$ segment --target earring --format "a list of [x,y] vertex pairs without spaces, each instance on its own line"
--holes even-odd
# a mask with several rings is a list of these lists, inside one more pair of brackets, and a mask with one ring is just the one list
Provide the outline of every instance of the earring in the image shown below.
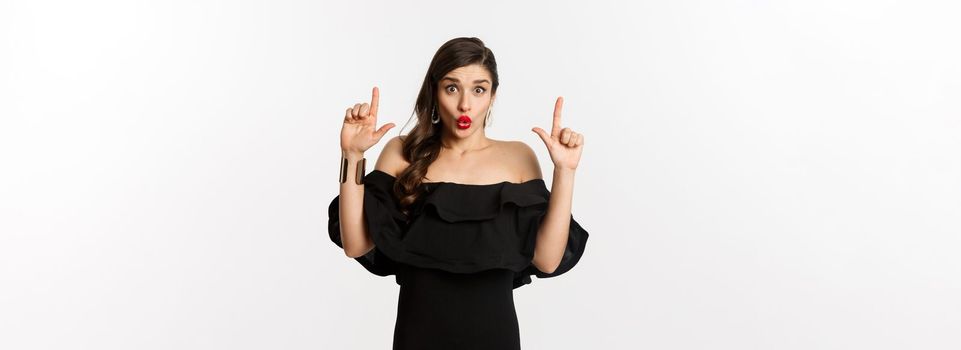
[[485,118],[485,127],[489,127],[491,125],[490,122],[490,116],[491,112],[490,107],[487,114],[487,115]]
[[437,117],[436,110],[436,104],[433,109],[431,120],[432,125],[433,124],[436,124],[440,122],[440,119],[438,115]]

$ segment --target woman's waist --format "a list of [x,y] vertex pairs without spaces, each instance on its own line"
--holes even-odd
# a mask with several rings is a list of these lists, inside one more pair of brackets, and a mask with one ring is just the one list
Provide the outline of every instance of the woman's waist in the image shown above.
[[488,296],[492,293],[506,293],[512,296],[514,272],[508,269],[496,268],[470,273],[458,273],[432,268],[424,268],[406,264],[399,264],[397,275],[401,289],[428,289],[436,293],[456,293],[464,295],[478,294]]

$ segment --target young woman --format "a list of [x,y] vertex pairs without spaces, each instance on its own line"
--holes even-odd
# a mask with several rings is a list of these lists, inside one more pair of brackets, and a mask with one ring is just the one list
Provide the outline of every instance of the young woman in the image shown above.
[[434,55],[415,104],[417,123],[408,135],[390,138],[379,156],[373,171],[365,176],[364,152],[379,141],[394,126],[393,122],[376,129],[379,92],[374,86],[370,104],[360,103],[347,109],[341,134],[342,156],[339,194],[329,205],[329,233],[332,241],[371,272],[380,276],[394,275],[400,290],[392,349],[412,349],[520,349],[519,329],[513,301],[513,290],[531,282],[531,274],[542,278],[558,276],[571,269],[582,256],[589,235],[571,216],[574,176],[584,144],[583,135],[561,127],[562,98],[556,101],[550,134],[535,126],[532,130],[544,141],[554,166],[552,189],[548,192],[534,151],[523,142],[494,140],[485,135],[499,82],[494,55],[478,38],[456,38],[442,45]]

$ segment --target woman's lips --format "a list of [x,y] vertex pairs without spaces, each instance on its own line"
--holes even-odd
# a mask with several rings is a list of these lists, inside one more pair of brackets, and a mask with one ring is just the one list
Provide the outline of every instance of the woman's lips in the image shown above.
[[472,121],[470,117],[466,115],[461,115],[457,120],[457,125],[459,129],[466,129],[470,127],[472,123]]

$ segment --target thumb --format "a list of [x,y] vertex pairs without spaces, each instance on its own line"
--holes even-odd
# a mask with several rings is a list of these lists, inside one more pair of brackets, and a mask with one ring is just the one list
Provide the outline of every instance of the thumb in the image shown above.
[[389,130],[396,126],[394,123],[389,123],[384,125],[375,132],[375,136],[376,136],[378,140],[384,136]]
[[545,144],[545,145],[549,145],[550,143],[550,135],[548,134],[542,129],[538,127],[535,127],[531,130],[534,132],[540,137]]

